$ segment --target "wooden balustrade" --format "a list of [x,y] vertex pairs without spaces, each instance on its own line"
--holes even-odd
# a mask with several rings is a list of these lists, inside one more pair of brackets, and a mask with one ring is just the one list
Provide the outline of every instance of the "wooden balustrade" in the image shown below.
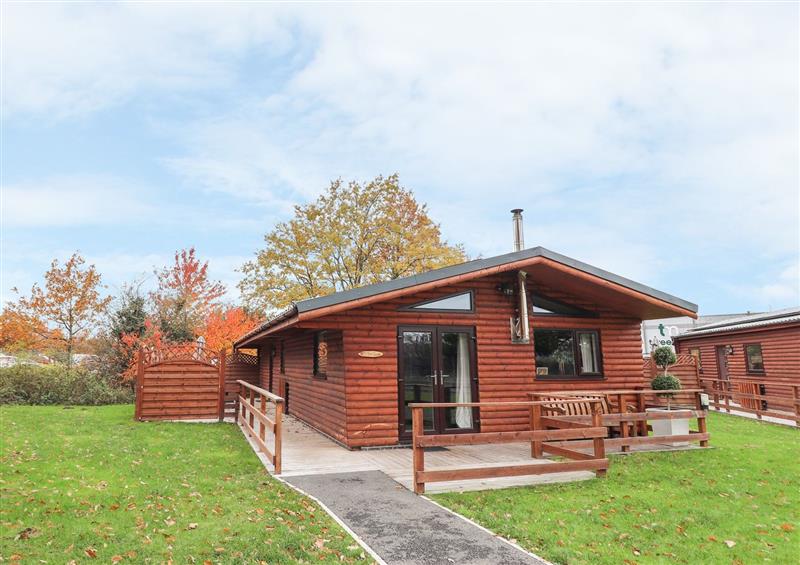
[[[412,415],[413,484],[415,493],[424,494],[426,483],[435,482],[544,474],[586,470],[593,471],[599,476],[604,476],[610,463],[605,456],[603,439],[607,434],[607,429],[599,424],[600,409],[596,409],[596,417],[588,424],[565,422],[560,429],[541,429],[535,414],[536,409],[546,402],[528,401],[512,402],[440,403],[409,403]],[[426,470],[424,448],[429,447],[460,446],[505,443],[530,441],[532,457],[541,457],[543,450],[564,457],[573,461],[541,464]],[[452,434],[424,435],[422,410],[430,408],[455,408],[459,407],[481,408],[494,407],[531,407],[531,429],[527,431],[483,432]],[[595,450],[589,454],[572,450],[567,447],[572,445],[571,440],[590,440]],[[552,447],[545,442],[558,441],[565,445]],[[581,399],[563,401],[568,404],[587,402]]]
[[[778,386],[792,389],[792,398],[781,396],[736,390],[742,385],[748,385],[749,390],[755,390],[757,385],[775,386],[775,383],[765,383],[757,379],[745,379],[739,378],[723,379],[700,377],[699,379],[705,391],[710,397],[709,405],[713,410],[729,412],[735,411],[753,414],[759,419],[765,416],[794,421],[795,425],[800,426],[800,384],[781,383]],[[792,405],[793,412],[769,409],[769,403],[786,404]]]
[[[609,437],[604,440],[605,446],[609,448],[619,447],[623,452],[628,452],[632,446],[684,442],[699,442],[701,447],[707,447],[710,435],[707,430],[707,413],[702,403],[701,394],[705,391],[697,389],[663,390],[643,389],[540,392],[529,393],[529,398],[540,402],[539,424],[543,426],[563,427],[565,422],[586,424],[595,420],[595,414],[584,407],[582,414],[574,409],[582,406],[574,401],[575,397],[584,399],[584,403],[597,402],[599,407],[605,410],[600,416],[599,424],[617,432],[617,437]],[[648,421],[677,419],[697,419],[697,430],[690,430],[689,434],[649,436]],[[694,407],[690,408],[681,407],[674,410],[659,412],[647,411],[648,398],[658,399],[661,395],[678,393],[692,394]],[[567,410],[563,405],[567,399],[572,399],[573,410]],[[583,446],[587,446],[590,442],[582,442]],[[582,444],[576,442],[571,444],[577,446]],[[605,401],[596,400],[602,397]],[[660,404],[652,407],[663,407]]]
[[[284,406],[284,399],[264,389],[242,380],[238,380],[239,390],[236,409],[237,421],[245,433],[251,436],[259,448],[273,465],[275,474],[281,474],[282,432],[282,418]],[[274,438],[272,451],[267,445],[267,432],[271,433]],[[274,405],[274,419],[269,418],[268,405]]]

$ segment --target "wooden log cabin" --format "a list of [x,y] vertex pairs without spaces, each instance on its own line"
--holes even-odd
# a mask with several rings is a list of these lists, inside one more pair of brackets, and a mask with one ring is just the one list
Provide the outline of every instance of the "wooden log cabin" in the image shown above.
[[742,400],[742,404],[752,408],[781,410],[794,413],[794,385],[800,385],[800,306],[766,313],[739,316],[716,323],[704,325],[678,336],[674,341],[677,352],[695,356],[698,364],[700,376],[707,388],[712,389],[714,383],[732,385],[732,389],[740,392],[770,397],[771,401]]
[[[572,389],[627,389],[644,385],[640,329],[641,320],[681,315],[696,317],[697,305],[540,247],[522,249],[519,211],[515,211],[516,251],[296,303],[238,340],[235,348],[258,348],[261,386],[285,398],[287,412],[349,448],[396,445],[409,442],[411,426],[410,402],[526,401],[529,392]],[[468,408],[440,408],[425,410],[424,428],[434,434],[528,429],[528,409],[494,408],[479,411]]]

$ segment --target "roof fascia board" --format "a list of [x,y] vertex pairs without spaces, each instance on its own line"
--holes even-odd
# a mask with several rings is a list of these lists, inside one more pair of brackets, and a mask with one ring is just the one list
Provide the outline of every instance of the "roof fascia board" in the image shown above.
[[705,331],[689,332],[676,336],[672,339],[678,341],[687,341],[695,339],[708,339],[712,338],[732,336],[740,334],[770,331],[800,326],[800,321],[795,320],[779,323],[765,324],[743,328],[720,329],[712,331]]

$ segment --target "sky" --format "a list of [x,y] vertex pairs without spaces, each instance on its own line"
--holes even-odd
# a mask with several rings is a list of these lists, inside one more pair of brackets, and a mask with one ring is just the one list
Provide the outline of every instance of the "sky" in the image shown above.
[[334,178],[365,180],[395,172],[428,208],[448,241],[463,244],[471,257],[499,255],[512,249],[511,208],[524,208],[526,246],[540,245],[699,304],[701,313],[710,314],[776,309],[800,304],[800,52],[798,3],[535,3],[531,4],[255,3],[18,3],[2,2],[0,73],[2,77],[2,300],[13,299],[12,286],[27,292],[56,258],[64,259],[77,249],[100,270],[109,293],[138,278],[151,285],[153,268],[167,264],[176,250],[193,246],[236,301],[240,264],[252,258],[275,223],[291,218],[293,205],[312,201]]

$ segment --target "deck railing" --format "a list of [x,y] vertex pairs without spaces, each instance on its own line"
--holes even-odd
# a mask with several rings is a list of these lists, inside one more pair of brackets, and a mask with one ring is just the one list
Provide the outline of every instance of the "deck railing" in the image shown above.
[[[539,392],[529,393],[528,397],[539,402],[537,427],[563,426],[563,422],[586,423],[593,419],[595,415],[577,414],[559,408],[561,404],[570,399],[583,398],[585,403],[591,401],[600,402],[606,411],[600,415],[600,424],[618,432],[618,437],[610,437],[604,440],[605,446],[609,448],[619,447],[623,452],[629,451],[632,446],[698,441],[701,447],[707,447],[709,439],[706,420],[707,415],[701,395],[703,390],[697,389],[663,390],[642,389]],[[697,430],[690,430],[688,434],[649,436],[648,421],[678,419],[697,419]],[[647,411],[648,404],[653,408],[663,408],[660,397],[667,394],[680,394],[693,398],[693,407],[677,407],[677,409],[661,412]],[[605,399],[605,403],[596,399]]]
[[[488,478],[533,475],[587,470],[593,471],[599,476],[604,476],[609,464],[605,454],[603,439],[607,434],[607,429],[600,424],[600,407],[594,408],[591,422],[587,424],[565,422],[562,429],[543,430],[535,427],[534,409],[546,403],[534,401],[514,402],[440,403],[412,403],[408,405],[412,414],[413,484],[415,493],[425,493],[425,483]],[[536,458],[537,446],[549,441],[557,441],[567,444],[553,448],[552,453],[573,460],[568,462],[542,463],[526,465],[508,465],[504,466],[426,470],[424,449],[432,447],[461,446],[521,442],[530,442],[532,456]],[[425,435],[423,427],[423,410],[427,408],[456,408],[461,407],[477,408],[496,407],[507,408],[526,407],[531,410],[531,429],[526,431],[485,432],[454,434]],[[594,445],[593,453],[578,452],[568,448],[571,440],[589,440]],[[567,404],[587,401],[581,400],[564,400]],[[600,401],[588,401],[593,404]]]
[[[735,411],[753,414],[759,419],[765,416],[794,421],[795,425],[800,426],[800,384],[782,383],[765,383],[756,379],[743,379],[739,378],[723,379],[700,377],[701,384],[710,398],[709,404],[712,409],[729,413]],[[792,397],[781,396],[759,393],[762,385],[783,387],[792,389]],[[768,408],[768,403],[792,406],[792,411],[781,411]]]
[[[242,380],[238,380],[239,388],[236,411],[237,420],[244,432],[251,436],[259,448],[273,465],[275,474],[281,474],[282,446],[282,417],[284,406],[284,399],[264,389]],[[267,443],[267,431],[274,436],[273,448],[271,451]],[[269,418],[268,405],[274,405],[274,419]]]

